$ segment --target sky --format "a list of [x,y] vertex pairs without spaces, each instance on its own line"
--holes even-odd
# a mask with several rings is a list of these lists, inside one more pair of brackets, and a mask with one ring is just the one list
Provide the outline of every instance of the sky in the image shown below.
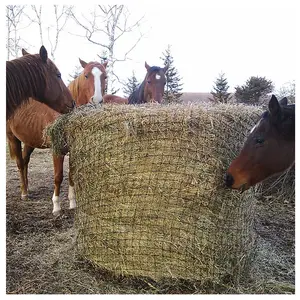
[[[250,76],[261,76],[273,81],[277,89],[296,78],[296,10],[292,7],[293,1],[186,1],[185,5],[180,2],[166,1],[161,3],[153,1],[144,2],[130,1],[126,4],[132,16],[130,20],[134,21],[144,16],[141,30],[145,35],[129,56],[130,60],[115,64],[115,72],[123,82],[135,71],[137,79],[142,81],[146,73],[144,65],[145,61],[150,65],[164,66],[160,58],[168,45],[171,45],[171,53],[174,59],[174,65],[182,78],[183,92],[210,92],[215,81],[220,73],[224,72],[229,84],[229,91],[234,92],[234,87],[244,84]],[[77,36],[85,33],[71,20],[60,38],[55,61],[61,72],[63,80],[67,83],[76,66],[79,66],[78,57],[87,62],[100,59],[96,56],[102,52],[102,47],[93,45],[84,38]],[[37,24],[22,30],[22,38],[30,44],[25,45],[30,53],[38,53],[40,46]],[[119,57],[135,43],[137,36],[137,32],[126,34],[116,43],[116,52]],[[77,16],[83,13],[86,17],[94,6],[74,3]],[[50,21],[51,10],[50,5],[44,17],[45,24]],[[44,39],[46,48],[50,49],[48,41]]]

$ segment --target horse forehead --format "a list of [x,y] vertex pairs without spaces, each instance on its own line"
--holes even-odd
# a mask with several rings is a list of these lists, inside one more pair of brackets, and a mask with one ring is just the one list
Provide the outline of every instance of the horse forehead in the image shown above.
[[154,78],[157,80],[160,80],[164,78],[165,76],[162,70],[158,70],[160,71],[153,72],[153,73],[149,75],[149,77]]
[[99,63],[90,63],[84,68],[86,69],[84,69],[86,73],[92,73],[93,68],[98,68],[101,72],[102,74],[105,71],[104,67]]

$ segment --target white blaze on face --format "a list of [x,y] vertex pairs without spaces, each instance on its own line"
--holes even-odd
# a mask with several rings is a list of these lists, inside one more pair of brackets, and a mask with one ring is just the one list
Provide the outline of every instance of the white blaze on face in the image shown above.
[[261,121],[260,119],[259,122],[251,129],[250,134],[258,127]]
[[158,81],[161,77],[161,75],[157,74],[156,73],[155,77]]
[[100,77],[102,73],[100,69],[96,67],[95,66],[92,70],[92,73],[94,77],[94,95],[92,98],[92,102],[96,105],[98,105],[102,103],[103,101],[101,89],[101,82]]

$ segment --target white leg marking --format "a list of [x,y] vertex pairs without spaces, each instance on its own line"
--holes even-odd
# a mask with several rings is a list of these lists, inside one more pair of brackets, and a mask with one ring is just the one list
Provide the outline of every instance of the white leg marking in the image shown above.
[[53,209],[52,213],[55,215],[58,215],[60,213],[61,209],[59,196],[55,196],[55,193],[54,193],[52,198],[53,204]]
[[68,197],[70,203],[70,207],[68,208],[72,209],[76,208],[76,200],[74,186],[70,186],[69,184]]
[[101,82],[100,77],[102,73],[100,69],[96,67],[95,66],[92,70],[92,73],[94,77],[94,96],[92,97],[92,101],[95,105],[99,105],[102,104],[103,101],[101,89]]

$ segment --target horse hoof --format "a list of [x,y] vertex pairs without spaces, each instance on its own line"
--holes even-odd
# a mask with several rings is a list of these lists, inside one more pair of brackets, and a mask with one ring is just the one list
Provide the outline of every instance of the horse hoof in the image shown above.
[[61,215],[61,210],[57,210],[59,211],[54,211],[52,212],[54,217],[57,217]]
[[27,200],[29,197],[29,195],[27,194],[22,194],[21,197],[22,200]]

